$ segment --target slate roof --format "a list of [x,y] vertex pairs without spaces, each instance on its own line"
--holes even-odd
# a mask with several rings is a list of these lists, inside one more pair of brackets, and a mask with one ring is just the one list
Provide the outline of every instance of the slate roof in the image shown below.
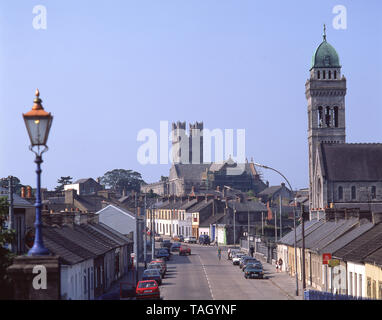
[[193,206],[188,209],[187,212],[192,213],[199,212],[213,203],[213,201],[215,200],[211,199],[206,202],[205,200],[201,201],[200,201]]
[[382,223],[376,225],[342,248],[333,253],[333,256],[341,259],[345,261],[358,262],[363,262],[366,257],[370,255],[375,251],[382,247]]
[[272,195],[277,192],[282,188],[281,184],[280,186],[271,186],[265,189],[259,193],[259,196],[264,195]]
[[[176,173],[177,177],[182,178],[186,180],[191,180],[200,181],[202,178],[202,173],[206,171],[210,166],[210,164],[174,164],[172,168],[175,172],[173,173]],[[175,178],[170,170],[170,180],[174,179]]]
[[[25,199],[21,197],[15,193],[13,193],[13,197],[14,207],[33,207],[34,205]],[[9,189],[2,187],[0,187],[0,197],[5,197],[7,200],[9,195],[8,190]]]
[[[306,237],[312,232],[319,227],[324,223],[324,220],[311,220],[305,222],[304,230],[305,236]],[[278,242],[278,243],[283,244],[290,246],[294,246],[294,230],[293,230],[281,238]],[[296,228],[296,237],[297,245],[302,238],[301,230],[303,225],[299,224]]]
[[371,229],[374,225],[373,223],[369,222],[360,225],[353,229],[348,232],[326,246],[321,249],[321,253],[333,253],[345,246],[358,237],[367,231]]
[[96,229],[100,232],[105,234],[113,239],[113,240],[121,245],[132,243],[132,241],[128,238],[122,234],[106,225],[102,223],[98,223],[98,224],[93,223],[91,224],[87,224],[91,227]]
[[224,213],[220,213],[218,214],[212,215],[205,220],[200,222],[199,226],[202,227],[208,227],[212,224],[218,223],[220,219],[221,220],[224,216]]
[[43,240],[50,252],[59,255],[63,260],[63,261],[69,264],[75,264],[82,261],[94,258],[98,255],[93,251],[95,250],[90,250],[86,247],[83,246],[81,242],[77,243],[76,239],[71,236],[73,235],[66,231],[70,228],[66,227],[61,228],[59,227],[49,227],[43,226]]
[[73,242],[78,243],[80,247],[96,255],[102,255],[111,250],[109,246],[98,241],[95,241],[93,237],[88,234],[81,232],[77,230],[78,226],[71,227],[67,226],[65,226],[56,229],[56,232],[62,236],[67,242],[69,238]]
[[322,159],[326,178],[332,181],[382,181],[382,144],[333,144],[321,143],[321,149]]
[[248,212],[248,210],[251,212],[267,212],[267,208],[263,203],[255,201],[249,201],[241,202],[233,201],[229,201],[228,204],[229,207],[233,209],[236,209],[237,212]]
[[367,257],[364,260],[364,261],[369,263],[374,264],[374,263],[380,266],[382,266],[382,248],[379,248],[379,249],[375,251]]

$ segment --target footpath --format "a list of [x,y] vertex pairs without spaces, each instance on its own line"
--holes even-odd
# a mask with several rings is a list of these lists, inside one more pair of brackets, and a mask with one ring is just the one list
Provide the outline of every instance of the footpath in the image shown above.
[[[264,255],[259,253],[254,253],[255,258],[261,261],[269,281],[274,285],[286,294],[290,299],[295,300],[304,300],[304,291],[302,288],[302,281],[298,280],[298,296],[296,296],[296,281],[295,277],[290,276],[287,272],[282,271],[277,272],[276,266],[274,261],[268,264],[267,259]],[[305,290],[314,289],[307,286]]]

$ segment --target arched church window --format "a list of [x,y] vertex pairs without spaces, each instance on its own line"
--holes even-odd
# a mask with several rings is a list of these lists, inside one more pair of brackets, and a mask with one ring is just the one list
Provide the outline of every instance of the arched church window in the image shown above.
[[334,74],[334,79],[337,79],[337,71],[335,69]]
[[356,188],[357,187],[353,186],[351,188],[351,196],[352,200],[355,200],[356,198]]
[[330,127],[331,121],[330,107],[328,106],[327,108],[326,106],[325,122],[327,127]]
[[343,190],[342,186],[339,186],[338,189],[338,199],[341,200],[343,199]]
[[326,79],[326,73],[324,69],[323,74],[323,79]]
[[318,120],[319,128],[322,128],[323,126],[323,109],[320,105],[318,108]]
[[331,79],[331,71],[328,71],[328,78]]
[[317,74],[317,78],[320,79],[320,71],[318,69]]
[[334,107],[334,127],[338,127],[339,123],[338,118],[338,107],[336,107],[338,106]]

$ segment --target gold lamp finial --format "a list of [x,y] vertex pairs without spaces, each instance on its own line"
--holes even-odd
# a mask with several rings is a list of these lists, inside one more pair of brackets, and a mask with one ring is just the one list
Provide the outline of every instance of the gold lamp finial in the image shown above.
[[36,97],[39,97],[40,93],[38,87],[35,92]]

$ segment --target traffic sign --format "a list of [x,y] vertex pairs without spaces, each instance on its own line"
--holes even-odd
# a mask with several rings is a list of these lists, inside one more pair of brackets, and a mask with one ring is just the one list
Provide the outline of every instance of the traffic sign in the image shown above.
[[340,265],[340,261],[337,259],[330,259],[328,263],[329,267],[334,267]]
[[332,255],[329,253],[323,253],[322,256],[322,264],[327,265],[329,261],[330,259],[331,261]]

